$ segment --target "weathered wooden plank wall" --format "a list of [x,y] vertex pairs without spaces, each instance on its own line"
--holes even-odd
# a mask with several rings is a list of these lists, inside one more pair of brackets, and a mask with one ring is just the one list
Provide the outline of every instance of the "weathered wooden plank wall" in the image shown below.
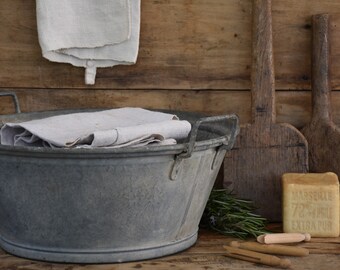
[[[96,85],[91,87],[84,85],[84,70],[67,64],[52,63],[42,58],[37,36],[34,0],[1,0],[0,5],[0,90],[11,89],[18,93],[24,111],[78,107],[141,106],[151,108],[166,108],[205,112],[212,114],[237,112],[243,123],[250,121],[250,92],[251,34],[251,0],[154,0],[142,1],[142,18],[140,51],[137,65],[121,66],[98,70]],[[273,22],[277,99],[277,122],[290,122],[299,128],[310,119],[310,85],[311,15],[324,12],[340,13],[340,2],[335,0],[284,0],[273,0]],[[332,20],[332,84],[333,90],[340,90],[340,19]],[[340,121],[340,92],[333,91],[333,103],[336,123]],[[2,98],[0,102],[0,113],[8,112],[12,109],[8,99]]]

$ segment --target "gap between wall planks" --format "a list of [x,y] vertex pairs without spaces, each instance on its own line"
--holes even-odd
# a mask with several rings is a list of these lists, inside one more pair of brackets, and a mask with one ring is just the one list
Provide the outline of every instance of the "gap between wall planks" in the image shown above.
[[[98,89],[217,89],[243,90],[250,88],[251,40],[251,0],[194,0],[155,0],[142,2],[141,42],[138,63],[133,66],[121,66],[113,68],[99,69],[97,83],[93,88]],[[37,35],[34,0],[1,0],[0,7],[0,87],[29,88],[87,88],[83,82],[83,69],[66,64],[51,63],[42,58]],[[289,90],[310,89],[311,15],[323,12],[340,12],[340,2],[332,0],[287,0],[283,1],[273,0],[273,11],[274,54],[277,89]],[[340,35],[335,35],[333,61],[333,90],[340,90]],[[332,22],[331,30],[338,32],[340,17]]]

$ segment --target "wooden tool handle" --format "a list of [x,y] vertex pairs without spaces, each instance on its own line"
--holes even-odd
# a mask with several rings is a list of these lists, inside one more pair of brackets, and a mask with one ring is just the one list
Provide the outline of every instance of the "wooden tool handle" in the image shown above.
[[329,73],[329,14],[319,14],[312,17],[313,26],[312,69],[312,104],[313,106],[312,121],[331,121],[331,111],[330,96]]
[[253,0],[253,17],[252,52],[252,70],[251,74],[252,88],[251,92],[252,96],[252,116],[255,124],[266,124],[268,125],[275,121],[275,79],[273,63],[272,27],[271,4],[271,0]]
[[271,255],[264,254],[247,250],[245,250],[228,246],[224,246],[225,251],[226,249],[226,253],[225,255],[230,257],[237,258],[243,260],[261,264],[272,266],[277,266],[283,268],[288,268],[292,265],[291,264],[290,260],[286,259],[281,259],[275,256]]
[[271,234],[267,234],[261,235],[257,237],[257,241],[260,243],[269,244],[291,243],[295,243],[305,241],[310,241],[311,237],[310,234],[306,233],[275,233]]
[[245,242],[231,241],[230,246],[258,252],[260,252],[270,254],[282,255],[295,256],[306,256],[309,254],[309,250],[304,248],[291,246],[277,245],[265,245],[254,242]]

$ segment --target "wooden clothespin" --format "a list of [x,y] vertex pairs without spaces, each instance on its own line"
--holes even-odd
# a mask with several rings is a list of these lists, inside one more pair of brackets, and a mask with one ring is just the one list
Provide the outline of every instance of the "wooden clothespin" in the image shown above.
[[265,244],[273,244],[292,243],[296,243],[304,241],[310,241],[311,237],[310,234],[306,233],[274,233],[270,234],[264,234],[257,237],[257,241],[260,243]]
[[252,262],[266,265],[271,266],[275,266],[283,268],[288,268],[292,265],[291,264],[290,260],[286,259],[280,259],[279,257],[256,252],[242,249],[228,246],[223,246],[227,253],[225,254],[226,256],[239,259]]
[[309,250],[304,248],[291,246],[279,245],[266,245],[254,242],[244,242],[232,241],[231,243],[230,241],[230,246],[243,249],[270,254],[282,255],[293,256],[305,256],[309,255]]

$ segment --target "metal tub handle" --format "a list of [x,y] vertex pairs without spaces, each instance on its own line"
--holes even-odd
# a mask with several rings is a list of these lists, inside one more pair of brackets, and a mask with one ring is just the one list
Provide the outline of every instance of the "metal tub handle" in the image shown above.
[[21,111],[17,95],[13,92],[0,92],[0,96],[11,96],[13,100],[15,108],[15,112],[17,113],[21,113]]
[[[186,145],[185,150],[180,154],[176,156],[175,161],[170,174],[170,180],[176,180],[178,174],[181,166],[182,160],[191,157],[196,141],[199,128],[203,123],[209,123],[221,121],[226,120],[231,120],[231,133],[223,135],[228,139],[220,147],[217,152],[219,153],[223,150],[228,150],[232,148],[236,139],[236,137],[239,132],[239,119],[237,115],[233,114],[229,115],[225,115],[208,117],[202,118],[195,122],[192,129],[190,133],[189,141]],[[215,156],[213,164],[215,164],[216,155]],[[212,169],[214,166],[212,164]]]
[[233,114],[234,115],[225,115],[208,117],[202,118],[195,122],[191,131],[189,141],[187,145],[186,150],[184,150],[184,152],[179,155],[183,158],[187,158],[191,157],[193,151],[197,136],[199,128],[203,123],[211,123],[226,120],[232,120],[232,126],[231,128],[232,132],[231,134],[227,134],[224,136],[228,138],[228,143],[223,145],[226,147],[231,148],[235,140],[235,138],[238,132],[238,123],[239,121],[237,116]]

